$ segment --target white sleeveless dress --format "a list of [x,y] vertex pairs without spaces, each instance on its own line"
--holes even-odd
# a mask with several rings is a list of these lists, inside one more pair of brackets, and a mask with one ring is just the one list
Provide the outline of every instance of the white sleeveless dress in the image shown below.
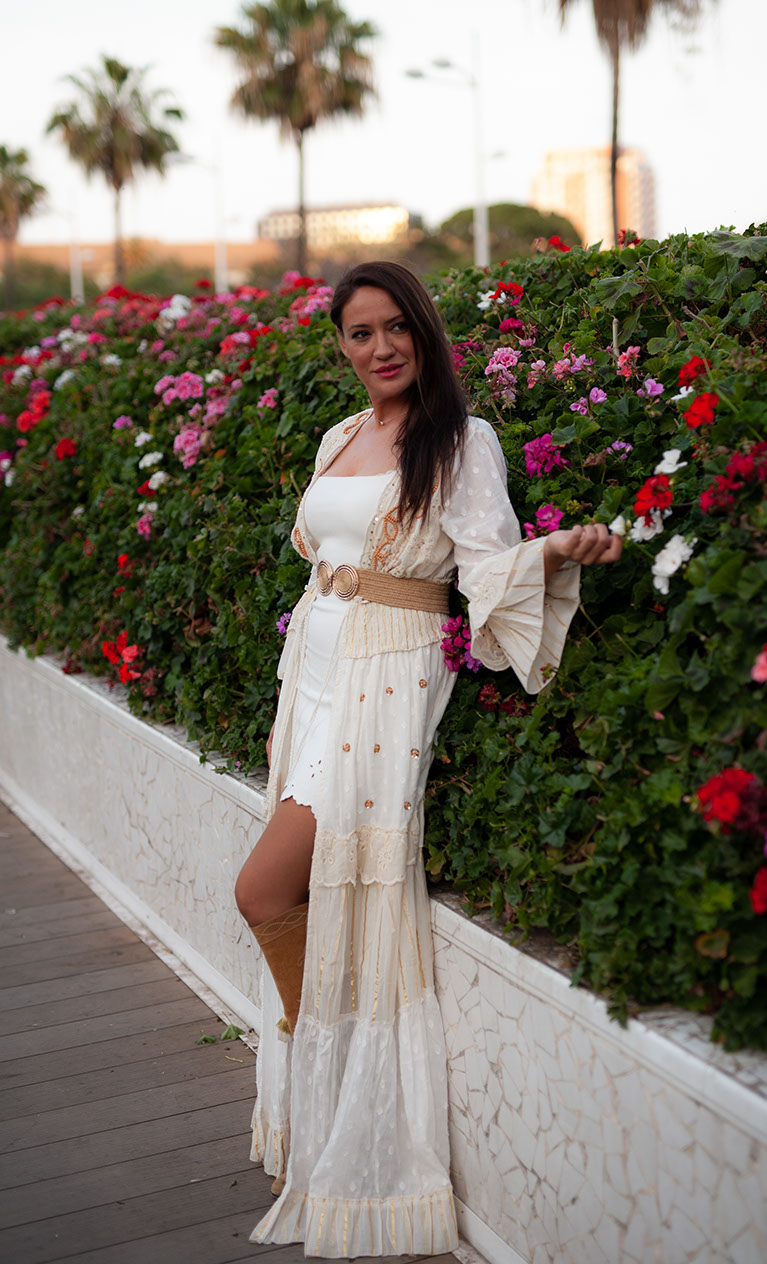
[[[294,741],[290,757],[290,772],[280,799],[293,798],[296,802],[313,808],[317,799],[330,718],[337,663],[335,651],[342,623],[349,605],[332,591],[326,595],[317,595],[308,620],[305,658],[295,710]],[[369,525],[383,491],[396,471],[373,475],[339,476],[327,475],[318,479],[309,490],[304,504],[307,526],[319,544],[317,555],[334,569],[341,564],[359,565]]]

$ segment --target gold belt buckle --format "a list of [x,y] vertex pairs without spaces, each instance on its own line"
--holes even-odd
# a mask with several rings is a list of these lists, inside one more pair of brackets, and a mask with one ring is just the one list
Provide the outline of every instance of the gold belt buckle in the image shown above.
[[356,567],[349,564],[341,564],[335,570],[332,577],[332,586],[335,593],[341,600],[347,601],[352,599],[358,591],[360,586],[360,578]]
[[334,574],[333,569],[328,562],[323,560],[319,563],[317,571],[317,584],[320,594],[324,596],[329,594],[333,586]]

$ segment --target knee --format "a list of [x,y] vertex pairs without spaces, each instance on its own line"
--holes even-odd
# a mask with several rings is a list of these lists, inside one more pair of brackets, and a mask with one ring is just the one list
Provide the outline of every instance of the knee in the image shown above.
[[258,897],[258,893],[241,872],[235,884],[234,894],[238,910],[245,920],[248,926],[255,926],[267,919],[262,916],[261,902]]

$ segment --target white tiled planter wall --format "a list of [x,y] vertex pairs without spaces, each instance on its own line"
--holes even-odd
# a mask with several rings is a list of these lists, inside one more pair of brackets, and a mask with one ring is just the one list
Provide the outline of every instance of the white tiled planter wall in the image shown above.
[[[607,1019],[604,1004],[586,991],[572,989],[554,957],[514,949],[491,929],[462,915],[451,897],[432,901],[438,989],[447,1033],[453,1174],[463,1235],[494,1264],[763,1264],[767,1259],[767,1056],[751,1053],[729,1055],[707,1041],[706,1020],[663,1009],[623,1029]],[[100,882],[210,987],[230,1009],[258,1030],[260,1018],[255,949],[230,896],[235,874],[261,831],[262,783],[214,773],[176,728],[150,726],[130,715],[121,697],[90,677],[65,676],[56,662],[11,652],[0,638],[0,794],[39,834]]]

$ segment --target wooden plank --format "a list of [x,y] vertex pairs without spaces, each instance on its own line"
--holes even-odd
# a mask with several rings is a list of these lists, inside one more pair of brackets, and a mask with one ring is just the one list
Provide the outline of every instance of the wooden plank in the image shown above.
[[[245,1046],[219,1043],[197,1046],[193,1045],[187,1050],[141,1061],[120,1067],[110,1067],[81,1074],[77,1074],[43,1083],[30,1084],[0,1091],[0,1121],[120,1096],[124,1094],[157,1087],[162,1084],[180,1084],[232,1071],[239,1065],[230,1059],[234,1056],[240,1057]],[[221,1028],[212,1019],[207,1031],[220,1034]]]
[[3,906],[0,910],[0,925],[19,925],[24,926],[34,924],[43,917],[49,917],[55,920],[61,920],[88,914],[104,908],[103,902],[94,893],[85,896],[39,905],[34,905],[9,913],[7,906],[9,901],[3,900]]
[[51,1081],[108,1067],[126,1065],[193,1048],[196,1040],[205,1026],[211,1035],[216,1028],[210,1025],[215,1021],[212,1015],[204,1023],[199,1020],[170,1027],[112,1040],[81,1048],[65,1055],[58,1051],[27,1058],[2,1066],[0,1070],[4,1088],[11,1088],[23,1085]]
[[[0,1228],[39,1221],[42,1207],[47,1218],[116,1202],[229,1174],[232,1180],[247,1161],[250,1143],[248,1135],[238,1135],[140,1158],[34,1183],[0,1193]],[[254,1177],[258,1171],[253,1164]]]
[[27,1031],[52,1027],[69,1022],[81,1021],[103,1015],[122,1012],[141,1007],[175,1000],[183,996],[193,995],[185,984],[166,967],[165,977],[153,983],[104,991],[52,1002],[26,1006],[23,1010],[7,1010],[0,1013],[0,1036],[12,1033],[22,1027]]
[[[187,1227],[239,1213],[251,1217],[251,1228],[271,1203],[268,1187],[255,1197],[252,1171],[241,1169],[237,1174],[214,1178],[78,1212],[46,1218],[38,1223],[19,1226],[0,1232],[0,1255],[3,1259],[31,1264],[45,1264],[87,1251],[101,1250],[115,1244],[136,1243],[150,1235]],[[137,1255],[144,1257],[137,1244]]]
[[12,979],[3,979],[6,983],[18,986],[29,983],[62,978],[107,968],[121,963],[128,964],[149,959],[156,959],[150,949],[137,938],[134,942],[109,949],[75,953],[71,956],[64,954],[56,958],[14,966]]
[[106,930],[78,933],[68,937],[64,946],[55,941],[44,940],[0,948],[0,974],[4,978],[12,977],[14,964],[25,965],[29,963],[58,957],[64,952],[69,955],[92,951],[109,950],[135,941],[136,933],[115,918],[113,926]]
[[0,948],[22,944],[32,943],[42,940],[62,940],[75,934],[109,929],[120,921],[113,912],[102,905],[101,908],[73,917],[51,919],[45,914],[32,923],[5,926],[0,918]]
[[[175,1130],[173,1116],[192,1110],[201,1110],[236,1100],[253,1099],[255,1095],[255,1057],[238,1042],[250,1065],[238,1065],[233,1073],[207,1077],[198,1082],[167,1085],[88,1103],[45,1112],[37,1115],[13,1118],[0,1125],[0,1150],[4,1152],[15,1150],[17,1158],[22,1151],[74,1138],[94,1137],[100,1133],[150,1121],[168,1120],[169,1135]],[[235,1047],[234,1057],[240,1057]]]
[[83,882],[62,865],[62,871],[54,877],[41,877],[39,881],[25,884],[8,884],[3,889],[3,907],[13,907],[19,909],[62,901],[68,898],[82,898],[88,889]]
[[81,1022],[67,1023],[42,1031],[20,1032],[0,1037],[0,1062],[56,1051],[73,1050],[76,1058],[80,1047],[148,1031],[155,1031],[165,1026],[176,1025],[197,1019],[203,1023],[209,1018],[210,1011],[203,1001],[187,989],[188,995],[163,1005],[151,1005],[121,1013],[111,1013]]
[[77,997],[154,982],[166,978],[169,967],[151,952],[148,959],[132,964],[127,964],[54,979],[45,979],[38,982],[0,989],[0,1012]]
[[[245,1260],[253,1264],[262,1258],[276,1264],[282,1264],[281,1247],[249,1244],[248,1237],[259,1217],[259,1211],[254,1202],[253,1211],[244,1211],[212,1221],[122,1244],[90,1250],[68,1257],[69,1264],[170,1264],[232,1264],[233,1260]],[[320,1259],[312,1264],[328,1264]]]
[[87,1171],[93,1167],[173,1150],[185,1146],[241,1133],[245,1140],[249,1134],[252,1109],[249,1097],[212,1108],[205,1108],[175,1115],[171,1124],[168,1120],[151,1121],[99,1133],[92,1137],[78,1137],[37,1147],[0,1159],[0,1188],[10,1188],[36,1180],[49,1179],[70,1173]]

